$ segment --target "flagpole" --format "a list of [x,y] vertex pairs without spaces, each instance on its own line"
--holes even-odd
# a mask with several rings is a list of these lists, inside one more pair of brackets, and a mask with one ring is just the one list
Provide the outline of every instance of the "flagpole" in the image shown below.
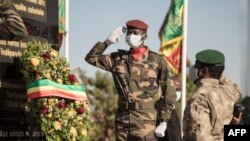
[[65,0],[65,31],[64,38],[65,52],[65,57],[68,62],[69,62],[69,0]]
[[[186,65],[187,61],[187,26],[188,22],[187,24],[188,8],[188,0],[184,0],[184,12],[183,19],[184,17],[183,26],[183,37],[182,54],[182,65],[181,69],[182,75],[181,74],[182,78],[182,87],[181,91],[182,89],[181,106],[181,120],[180,118],[181,125],[181,129],[183,129],[183,119],[184,111],[186,104],[186,72],[187,68],[186,70],[187,64]],[[183,136],[183,131],[182,134]]]

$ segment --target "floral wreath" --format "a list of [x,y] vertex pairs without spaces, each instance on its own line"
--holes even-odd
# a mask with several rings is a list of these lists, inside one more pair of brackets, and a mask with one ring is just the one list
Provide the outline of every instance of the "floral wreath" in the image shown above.
[[41,125],[41,129],[44,133],[47,141],[84,141],[88,140],[88,132],[90,128],[90,123],[88,101],[85,91],[84,87],[79,84],[77,79],[75,75],[70,73],[70,68],[68,63],[65,58],[59,56],[57,51],[51,48],[48,43],[43,43],[35,40],[28,43],[27,48],[22,53],[20,60],[22,67],[21,72],[25,81],[27,82],[27,91],[28,107],[35,117],[40,121]]

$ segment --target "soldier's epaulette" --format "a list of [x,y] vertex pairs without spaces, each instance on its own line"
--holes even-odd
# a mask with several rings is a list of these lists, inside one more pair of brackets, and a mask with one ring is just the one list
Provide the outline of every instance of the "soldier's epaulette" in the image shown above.
[[118,52],[121,53],[128,53],[128,50],[126,50],[118,49]]
[[159,55],[159,54],[155,52],[150,50],[151,53]]
[[157,56],[162,56],[160,54],[150,50],[150,53],[153,54]]

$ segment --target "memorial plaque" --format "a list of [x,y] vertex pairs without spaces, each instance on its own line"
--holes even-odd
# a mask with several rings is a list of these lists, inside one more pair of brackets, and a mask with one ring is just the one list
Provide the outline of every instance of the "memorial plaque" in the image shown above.
[[[58,0],[49,0],[51,1],[43,0],[12,0],[13,4],[17,10],[18,14],[20,14],[23,19],[23,20],[28,32],[28,36],[20,41],[14,41],[0,40],[0,62],[11,63],[13,63],[13,58],[18,57],[21,55],[21,51],[27,47],[27,42],[33,40],[33,39],[45,42],[45,41],[52,45],[52,47],[56,49],[57,50],[59,49],[58,30]],[[49,19],[48,17],[49,14]]]
[[51,44],[54,49],[59,49],[58,32],[58,0],[12,0],[14,6],[23,19],[29,35],[25,38],[20,41],[14,41],[0,40],[0,141],[45,141],[44,134],[41,132],[39,123],[32,116],[25,108],[26,104],[27,104],[25,83],[21,79],[20,70],[20,66],[16,63],[16,59],[21,55],[22,50],[27,49],[27,42],[34,39]]
[[12,0],[12,3],[13,1],[15,7],[20,15],[24,18],[25,18],[37,21],[44,22],[46,23],[47,21],[47,14],[46,10],[47,4],[47,0]]

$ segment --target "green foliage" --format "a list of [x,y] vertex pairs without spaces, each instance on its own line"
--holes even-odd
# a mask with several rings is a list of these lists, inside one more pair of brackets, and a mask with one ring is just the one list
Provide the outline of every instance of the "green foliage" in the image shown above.
[[[46,139],[49,141],[69,141],[73,140],[80,141],[84,141],[88,140],[88,131],[90,127],[89,109],[88,108],[86,102],[78,101],[71,100],[67,99],[53,97],[47,98],[39,98],[35,99],[28,103],[32,113],[34,113],[40,120],[41,124],[41,128],[45,135],[46,135]],[[82,109],[81,111],[79,110]]]
[[41,79],[49,79],[55,82],[63,84],[72,84],[69,79],[70,72],[70,68],[68,63],[64,57],[58,55],[58,52],[50,47],[48,43],[43,43],[35,40],[31,42],[28,42],[26,50],[22,51],[22,56],[20,57],[20,61],[22,65],[21,73],[22,73],[26,82],[30,82]]
[[186,82],[187,93],[186,100],[190,100],[189,99],[197,90],[197,88],[195,84],[193,84],[193,83],[189,78],[188,76],[186,81],[187,83]]
[[[190,81],[189,76],[187,76],[186,83],[186,103],[188,101],[190,97],[194,94],[197,89],[196,85],[192,84],[194,83]],[[178,114],[180,120],[181,118],[181,111],[182,113],[181,108],[181,100],[178,101],[178,103],[177,101],[175,105],[176,109],[176,110]]]
[[[41,123],[41,128],[45,135],[48,141],[88,141],[88,132],[90,128],[89,108],[87,101],[79,100],[79,101],[53,96],[48,96],[46,97],[41,97],[32,99],[28,102],[28,106],[30,110],[34,115]],[[69,65],[65,58],[59,56],[57,51],[53,50],[48,43],[43,43],[35,40],[28,43],[27,48],[22,52],[22,56],[20,57],[20,61],[22,68],[21,73],[23,74],[24,80],[28,83],[35,81],[39,81],[43,79],[48,79],[55,82],[59,83],[59,85],[79,85],[75,75],[70,73]],[[39,88],[37,91],[41,91]]]

